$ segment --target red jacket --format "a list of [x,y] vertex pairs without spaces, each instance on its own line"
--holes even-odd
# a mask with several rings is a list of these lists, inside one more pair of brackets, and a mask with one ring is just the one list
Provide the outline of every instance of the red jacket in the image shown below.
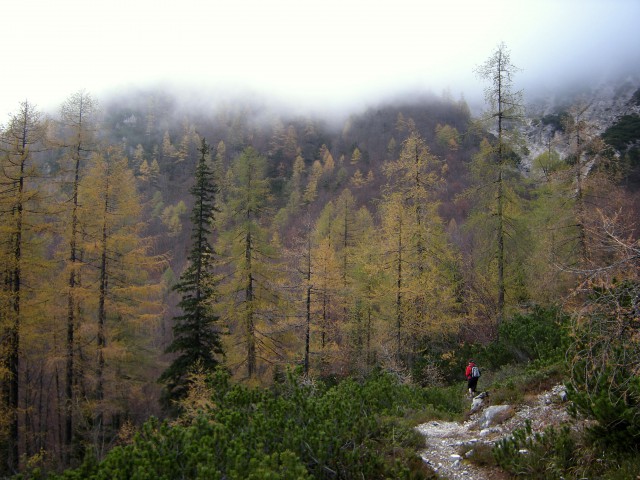
[[475,363],[471,362],[467,365],[465,373],[467,379],[470,379],[471,377],[472,368],[476,365]]

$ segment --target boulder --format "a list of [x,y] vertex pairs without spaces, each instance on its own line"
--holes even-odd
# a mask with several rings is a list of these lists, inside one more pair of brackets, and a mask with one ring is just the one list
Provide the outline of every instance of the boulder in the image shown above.
[[484,399],[489,396],[487,392],[483,392],[473,398],[470,410],[471,414],[476,412],[481,408],[484,403]]
[[558,385],[552,389],[552,393],[554,397],[558,403],[562,403],[567,402],[568,399],[566,387],[563,386],[565,385]]
[[485,429],[502,423],[513,416],[515,411],[512,405],[495,405],[494,406],[490,406],[485,409],[479,421],[482,428]]

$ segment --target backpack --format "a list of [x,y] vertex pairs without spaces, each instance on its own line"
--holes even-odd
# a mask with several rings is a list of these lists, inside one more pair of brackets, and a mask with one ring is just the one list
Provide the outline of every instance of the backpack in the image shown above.
[[480,369],[476,366],[474,365],[471,370],[471,377],[475,378],[479,378],[481,375]]

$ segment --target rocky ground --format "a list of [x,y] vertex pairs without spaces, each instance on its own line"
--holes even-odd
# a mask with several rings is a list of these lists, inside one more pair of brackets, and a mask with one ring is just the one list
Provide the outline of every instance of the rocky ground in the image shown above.
[[472,404],[469,419],[463,423],[453,422],[431,421],[416,427],[426,438],[426,449],[420,453],[423,460],[433,468],[440,477],[452,480],[500,480],[510,478],[503,472],[494,468],[480,466],[468,460],[476,450],[483,449],[487,452],[495,442],[510,435],[515,429],[524,427],[526,420],[530,420],[533,431],[541,432],[549,425],[557,426],[570,420],[566,410],[566,395],[562,386],[557,386],[550,390],[531,398],[525,403],[517,406],[505,405],[490,405],[490,398],[475,398]]

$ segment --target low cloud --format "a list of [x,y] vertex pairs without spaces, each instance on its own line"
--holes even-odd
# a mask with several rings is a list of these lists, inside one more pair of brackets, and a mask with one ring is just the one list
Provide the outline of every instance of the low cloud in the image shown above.
[[[160,3],[149,0],[95,2],[26,0],[8,5],[7,26],[0,31],[2,45],[14,45],[4,55],[5,73],[0,99],[0,121],[25,98],[47,109],[59,104],[70,94],[82,88],[96,94],[138,86],[166,83],[190,89],[247,90],[273,97],[296,108],[327,111],[345,109],[399,92],[416,91],[440,93],[447,89],[454,98],[463,95],[472,102],[480,97],[483,85],[473,72],[501,41],[511,49],[513,63],[523,69],[515,83],[527,90],[549,89],[578,80],[599,81],[603,73],[612,74],[640,66],[637,31],[640,3],[634,0],[580,0],[517,2],[511,0],[434,2],[411,0],[367,4],[334,0],[312,2],[233,0],[207,3],[194,0]],[[28,35],[24,35],[23,26],[28,24]]]

